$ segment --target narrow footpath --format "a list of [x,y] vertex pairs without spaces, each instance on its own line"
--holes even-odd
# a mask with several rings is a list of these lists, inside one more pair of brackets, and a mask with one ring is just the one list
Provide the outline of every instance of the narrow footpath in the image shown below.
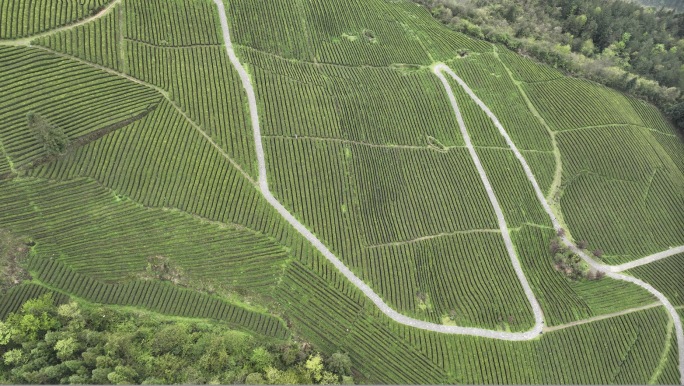
[[[571,240],[564,236],[561,238],[564,244],[596,270],[605,273],[607,277],[632,283],[645,289],[652,294],[663,304],[670,315],[674,324],[679,348],[679,359],[680,381],[684,386],[684,332],[679,315],[674,307],[664,295],[649,284],[637,278],[617,273],[622,270],[638,266],[670,256],[684,250],[684,246],[674,248],[625,264],[613,267],[598,263],[575,245]],[[562,228],[542,192],[527,162],[495,115],[490,110],[475,94],[472,89],[445,64],[438,64],[433,67],[433,71],[443,82],[451,99],[453,93],[449,84],[445,80],[443,73],[448,73],[464,90],[469,96],[492,121],[520,162],[528,179],[532,184],[538,199],[552,221],[554,228],[559,232]],[[453,100],[455,114],[460,118],[460,111]]]
[[[523,273],[509,237],[505,239],[507,248],[516,267],[516,272],[523,283],[523,287],[533,309],[536,323],[531,330],[523,332],[516,332],[498,331],[472,327],[447,326],[442,324],[430,323],[403,315],[393,309],[386,303],[362,280],[357,276],[341,261],[312,233],[283,206],[273,195],[268,187],[268,181],[266,177],[266,163],[263,146],[255,93],[249,75],[236,55],[230,37],[230,33],[225,9],[221,0],[213,0],[219,10],[219,17],[223,34],[223,39],[231,62],[237,71],[247,94],[257,156],[259,175],[259,186],[261,193],[271,205],[277,210],[279,214],[303,236],[350,281],[358,288],[387,316],[398,323],[417,328],[448,334],[472,335],[488,338],[517,341],[533,339],[541,334],[544,318],[541,309]],[[498,213],[502,212],[490,186],[488,191]],[[499,217],[499,225],[508,236],[508,229],[501,213]],[[486,180],[486,175],[481,174],[482,180]]]
[[[434,65],[433,70],[444,85],[468,148],[491,202],[494,207],[502,234],[513,265],[532,307],[536,323],[531,330],[524,332],[508,332],[469,327],[449,326],[422,321],[402,315],[390,307],[364,282],[359,278],[324,245],[319,239],[300,222],[273,196],[268,187],[267,174],[255,92],[248,74],[235,54],[230,37],[228,22],[224,6],[221,0],[214,0],[219,10],[219,16],[226,50],[231,62],[239,75],[247,95],[258,163],[258,185],[262,194],[281,216],[301,234],[349,280],[367,296],[383,313],[396,322],[413,327],[442,333],[467,335],[512,341],[520,341],[533,339],[542,333],[543,325],[543,314],[523,272],[514,250],[501,208],[472,144],[454,95],[443,73],[446,73],[455,80],[490,118],[495,124],[522,165],[528,178],[532,184],[540,202],[550,217],[556,229],[560,229],[560,225],[547,202],[529,166],[496,117],[462,80],[448,67],[443,64]],[[680,319],[672,304],[663,295],[650,285],[638,279],[616,273],[606,269],[577,248],[569,239],[563,238],[564,243],[597,270],[605,272],[607,276],[619,280],[627,281],[643,287],[655,296],[663,303],[673,319],[679,344],[680,373],[684,385],[684,336]]]

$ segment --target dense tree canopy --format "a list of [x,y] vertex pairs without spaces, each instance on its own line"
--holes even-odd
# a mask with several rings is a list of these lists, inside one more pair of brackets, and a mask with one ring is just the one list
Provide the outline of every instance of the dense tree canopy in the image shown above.
[[69,140],[61,128],[51,124],[44,118],[40,115],[36,113],[30,113],[27,115],[28,127],[38,141],[43,147],[47,155],[57,155],[65,153],[69,144]]
[[684,88],[684,14],[665,9],[646,8],[638,4],[619,0],[415,0],[427,6],[435,16],[453,28],[475,36],[497,42],[568,72],[583,76],[648,100],[665,110],[681,101]]
[[229,329],[226,325],[161,319],[142,313],[122,312],[106,307],[85,307],[74,302],[55,306],[49,293],[41,298],[26,301],[18,312],[9,315],[4,322],[0,322],[0,383],[71,384],[104,384],[241,383],[262,384],[319,383],[324,384],[353,383],[350,373],[350,362],[347,354],[337,353],[327,359],[308,345],[289,342],[264,341],[249,334]]

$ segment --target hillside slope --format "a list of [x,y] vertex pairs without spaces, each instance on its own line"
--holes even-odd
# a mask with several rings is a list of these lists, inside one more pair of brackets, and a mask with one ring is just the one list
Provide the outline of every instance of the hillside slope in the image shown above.
[[[114,0],[99,12],[79,11],[57,23],[0,36],[0,227],[35,241],[29,263],[34,285],[99,303],[129,305],[167,314],[222,319],[250,332],[306,340],[326,353],[349,352],[358,381],[380,383],[647,383],[655,373],[660,383],[678,383],[678,357],[671,349],[670,316],[643,287],[610,278],[571,280],[556,268],[548,246],[556,231],[520,161],[489,116],[454,82],[449,81],[464,119],[460,122],[432,65],[444,61],[497,116],[526,161],[568,238],[588,242],[587,250],[601,250],[603,264],[623,264],[684,243],[684,141],[653,107],[593,83],[570,78],[503,49],[446,29],[421,7],[404,0],[225,1],[232,44],[254,87],[254,101],[244,86],[245,80],[225,49],[219,11],[212,0]],[[430,331],[393,321],[307,237],[308,232],[395,312],[422,322],[492,331],[506,337],[538,328],[542,335],[520,342]],[[664,292],[674,305],[681,305],[680,254],[628,271]],[[45,144],[28,129],[26,115],[36,112],[71,141],[64,155],[45,155]],[[181,272],[177,282],[145,276],[150,259],[162,256]],[[26,0],[3,0],[1,21],[17,18]],[[28,294],[18,290],[3,295],[3,303],[16,304]],[[544,317],[541,328],[535,305],[527,295],[527,281]],[[253,130],[254,118],[259,118],[261,143]],[[260,171],[260,147],[264,150],[265,174]],[[525,280],[514,268],[518,260]]]

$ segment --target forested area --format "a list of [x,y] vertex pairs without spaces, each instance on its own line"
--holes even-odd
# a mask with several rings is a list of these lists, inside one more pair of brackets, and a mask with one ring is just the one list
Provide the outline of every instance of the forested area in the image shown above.
[[10,314],[0,325],[0,384],[172,384],[237,383],[260,384],[320,384],[353,383],[350,373],[351,361],[346,353],[334,353],[328,358],[315,351],[310,344],[271,340],[228,328],[225,324],[204,322],[200,320],[164,319],[149,313],[117,310],[111,307],[85,305],[74,302],[57,304],[49,293],[38,298],[26,301],[18,312]]
[[585,77],[652,102],[664,111],[680,129],[684,129],[684,107],[682,93],[684,86],[684,15],[667,9],[646,8],[634,3],[618,0],[414,0],[430,8],[434,16],[454,29],[492,42],[505,44],[509,48],[572,74]]

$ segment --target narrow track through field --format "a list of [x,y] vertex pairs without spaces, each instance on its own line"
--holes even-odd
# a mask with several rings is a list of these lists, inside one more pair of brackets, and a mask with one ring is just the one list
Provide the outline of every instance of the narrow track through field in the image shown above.
[[[568,237],[562,236],[561,238],[564,244],[591,266],[598,271],[603,272],[609,277],[617,280],[626,281],[637,285],[645,289],[652,294],[664,305],[671,317],[675,327],[679,350],[680,383],[684,385],[684,333],[679,315],[674,307],[664,295],[649,284],[637,278],[617,273],[623,270],[656,261],[680,252],[684,250],[684,246],[674,248],[625,264],[613,267],[598,263],[575,245]],[[463,80],[459,77],[445,64],[438,64],[433,67],[433,71],[442,81],[451,100],[454,110],[460,121],[460,111],[457,105],[450,86],[443,73],[447,73],[462,87],[473,101],[488,115],[520,162],[528,179],[531,183],[540,202],[549,216],[556,230],[560,232],[562,228],[546,199],[525,159],[495,115],[490,110],[475,94]]]
[[[221,0],[213,0],[219,9],[219,15],[225,46],[231,62],[237,71],[247,94],[258,162],[258,187],[265,198],[279,213],[288,222],[328,259],[340,272],[358,288],[388,317],[401,324],[413,327],[442,333],[466,335],[513,341],[518,341],[534,339],[544,331],[552,331],[559,328],[544,328],[542,311],[531,289],[517,258],[502,211],[492,187],[471,141],[455,97],[444,73],[452,77],[492,120],[520,162],[528,179],[531,183],[540,202],[549,216],[556,230],[560,230],[561,226],[543,194],[528,164],[496,117],[459,76],[444,64],[433,65],[433,71],[442,81],[457,118],[461,132],[495,211],[500,229],[513,266],[532,308],[535,319],[535,326],[527,332],[509,332],[470,327],[449,326],[422,321],[402,315],[390,307],[365,283],[352,272],[310,231],[289,212],[271,193],[268,186],[265,160],[255,94],[248,74],[235,54],[230,38],[228,22],[224,6]],[[679,349],[679,367],[682,385],[684,385],[684,334],[680,318],[676,310],[664,295],[649,284],[631,276],[618,274],[623,271],[666,258],[675,254],[684,253],[684,246],[679,246],[623,264],[614,266],[605,265],[597,262],[580,249],[568,237],[562,237],[563,242],[596,270],[606,273],[607,277],[636,284],[653,294],[665,307],[673,321]],[[21,45],[30,46],[30,41],[36,38],[76,27],[100,18],[112,10],[122,0],[114,0],[98,13],[75,23],[67,25],[29,37],[13,40],[1,40],[0,45]],[[563,328],[638,310],[636,309],[567,324]]]
[[[303,224],[296,219],[271,193],[268,186],[266,166],[255,93],[249,76],[234,52],[230,36],[227,16],[222,0],[213,0],[217,6],[226,50],[232,63],[239,75],[248,98],[258,163],[258,185],[262,194],[281,216],[301,234],[349,280],[367,296],[383,313],[396,322],[409,326],[442,333],[469,335],[504,340],[517,341],[534,339],[542,333],[543,317],[541,309],[525,277],[514,250],[501,208],[471,142],[451,87],[443,74],[445,72],[457,82],[489,117],[494,123],[522,165],[527,177],[532,184],[540,202],[550,217],[555,229],[560,230],[560,225],[544,196],[528,164],[496,117],[474,93],[463,80],[444,64],[433,65],[433,71],[442,81],[458,120],[461,131],[496,213],[500,228],[513,265],[532,307],[536,323],[530,331],[515,333],[478,328],[442,325],[414,319],[401,314],[390,307],[364,282],[359,278],[341,261]],[[674,323],[679,347],[679,366],[682,385],[684,383],[684,336],[680,319],[675,309],[665,296],[650,285],[634,277],[618,274],[616,270],[628,269],[622,266],[610,267],[598,263],[579,249],[567,238],[563,237],[563,242],[589,264],[599,271],[605,272],[608,277],[633,283],[642,287],[658,298],[670,314]],[[629,268],[663,258],[675,253],[682,247],[678,247],[639,260],[631,264]]]
[[[505,234],[504,239],[505,243],[527,296],[532,306],[536,321],[534,326],[531,330],[524,332],[514,332],[498,331],[472,327],[450,326],[422,321],[401,314],[390,307],[362,280],[358,277],[341,261],[303,224],[296,219],[271,193],[268,186],[266,166],[255,93],[249,76],[234,52],[230,38],[228,22],[224,6],[221,0],[213,0],[219,8],[219,16],[226,49],[231,62],[238,72],[247,94],[258,162],[258,185],[262,194],[281,216],[312,244],[321,253],[349,280],[367,296],[383,313],[395,321],[405,325],[436,332],[477,336],[498,339],[516,341],[533,339],[542,333],[543,321],[543,315],[540,307],[523,273],[515,253],[501,209],[490,185],[488,189],[488,194],[496,211],[501,231]],[[481,178],[489,185],[486,175],[480,165]],[[475,162],[479,164],[479,159]]]

